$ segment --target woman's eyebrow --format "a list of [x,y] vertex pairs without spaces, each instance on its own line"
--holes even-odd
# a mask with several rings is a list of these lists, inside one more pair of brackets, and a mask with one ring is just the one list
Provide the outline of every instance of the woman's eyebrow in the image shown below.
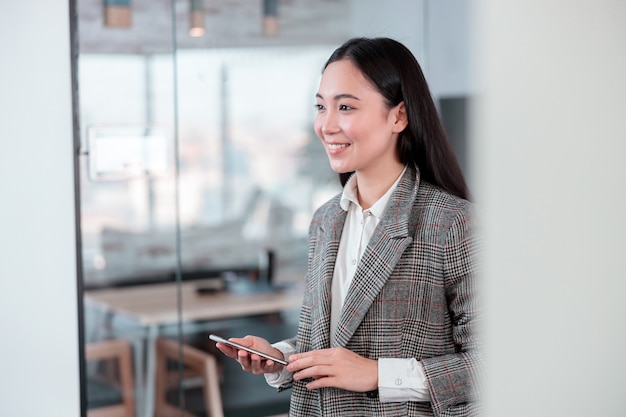
[[[341,93],[343,94],[338,94],[334,96],[334,100],[346,99],[347,98],[351,99],[360,100],[359,98],[351,94],[345,93]],[[324,99],[322,95],[318,93],[316,93],[316,97],[322,99]]]

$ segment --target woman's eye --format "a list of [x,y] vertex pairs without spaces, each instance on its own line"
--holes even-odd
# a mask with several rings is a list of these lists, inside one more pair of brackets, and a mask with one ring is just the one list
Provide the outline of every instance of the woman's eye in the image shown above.
[[324,106],[320,104],[316,104],[315,103],[314,108],[319,111],[324,109]]
[[339,110],[344,111],[351,110],[352,108],[351,106],[345,105],[340,105],[339,108]]

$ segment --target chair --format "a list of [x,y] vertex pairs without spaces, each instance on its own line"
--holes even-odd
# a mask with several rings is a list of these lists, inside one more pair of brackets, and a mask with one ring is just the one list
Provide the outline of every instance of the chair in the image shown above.
[[[106,401],[102,404],[97,404],[88,409],[87,414],[88,417],[135,417],[134,384],[132,370],[132,362],[131,358],[132,352],[131,346],[128,341],[117,339],[98,342],[87,343],[85,347],[85,358],[87,363],[101,361],[117,359],[115,369],[114,367],[113,377],[110,375],[104,376],[100,375],[96,375],[88,379],[88,397],[96,396],[91,393],[97,391],[96,386],[101,387],[106,386],[108,390],[114,392],[114,400],[121,399],[121,403],[115,404],[110,404]],[[112,381],[112,379],[117,379],[117,381]],[[90,392],[90,387],[94,387]]]
[[177,417],[181,416],[192,417],[193,414],[167,402],[167,389],[184,381],[179,381],[178,372],[171,372],[168,367],[168,361],[178,362],[181,348],[182,350],[182,360],[184,369],[183,380],[192,377],[201,377],[203,385],[203,395],[207,417],[224,417],[219,381],[219,373],[216,359],[211,355],[189,345],[181,344],[177,341],[164,338],[158,338],[156,344],[156,359],[157,363],[155,412],[157,417]]

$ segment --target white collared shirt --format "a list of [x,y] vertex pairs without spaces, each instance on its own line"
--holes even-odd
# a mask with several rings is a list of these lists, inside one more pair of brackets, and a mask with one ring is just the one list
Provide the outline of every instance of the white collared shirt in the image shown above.
[[[351,176],[345,185],[340,201],[341,208],[347,212],[336,260],[332,284],[332,292],[330,334],[331,346],[335,336],[338,322],[347,293],[361,258],[383,214],[391,195],[395,189],[406,169],[405,168],[387,192],[368,209],[363,210],[358,202],[357,185],[357,179],[355,175]],[[413,358],[378,358],[378,380],[379,398],[381,402],[414,401],[429,401],[430,397],[423,368],[420,362]],[[266,379],[269,384],[276,387],[289,380],[291,375],[283,367],[283,372],[274,374],[266,374]],[[286,357],[294,353],[290,345],[280,342],[272,345],[282,351]]]
[[369,209],[363,210],[358,200],[358,194],[357,179],[355,175],[351,176],[345,185],[340,202],[341,207],[347,214],[342,233],[333,275],[330,334],[331,346],[334,339],[337,325],[346,296],[360,260],[383,214],[387,204],[400,179],[406,168],[382,197],[377,200]]

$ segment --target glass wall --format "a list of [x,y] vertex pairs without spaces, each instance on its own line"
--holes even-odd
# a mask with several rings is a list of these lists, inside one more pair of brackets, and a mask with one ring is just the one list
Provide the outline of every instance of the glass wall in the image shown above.
[[[313,209],[340,189],[312,129],[314,95],[322,65],[332,50],[347,37],[348,2],[275,2],[281,16],[269,32],[262,2],[208,1],[166,1],[100,2],[77,0],[79,45],[77,62],[80,132],[81,233],[84,283],[87,414],[110,407],[140,416],[180,414],[181,410],[197,415],[274,415],[287,412],[289,393],[278,394],[257,377],[243,373],[235,361],[225,361],[207,338],[209,332],[228,337],[255,333],[273,340],[294,335],[306,259],[306,232]],[[204,23],[204,36],[190,37],[191,21]]]
[[[313,211],[341,188],[313,131],[314,97],[322,66],[332,51],[350,36],[395,36],[404,42],[427,63],[428,20],[451,14],[442,6],[428,6],[428,1],[397,0],[399,9],[390,15],[375,1],[335,0],[244,1],[226,0],[75,0],[77,15],[77,57],[81,217],[86,361],[84,384],[88,414],[111,406],[120,415],[275,416],[288,411],[289,391],[278,394],[259,377],[242,372],[237,362],[226,360],[206,337],[212,332],[227,338],[254,333],[274,341],[295,335],[306,262],[306,234]],[[447,91],[441,98],[442,110],[453,108],[444,119],[464,142],[464,113],[465,93]],[[437,85],[446,85],[445,72],[438,72]]]
[[[174,86],[175,51],[173,39],[164,38],[151,54],[144,47],[152,42],[151,34],[142,29],[141,15],[127,4],[80,1],[76,2],[78,39],[77,71],[80,130],[80,219],[82,242],[84,305],[85,373],[83,381],[87,415],[109,412],[120,416],[153,414],[156,394],[156,346],[163,322],[170,326],[180,322],[174,272],[177,268],[176,251],[176,185],[177,177],[176,162]],[[163,3],[158,12],[163,31],[171,33],[173,26],[172,11]],[[164,319],[154,319],[154,313],[160,311]],[[155,288],[158,282],[168,287]]]

